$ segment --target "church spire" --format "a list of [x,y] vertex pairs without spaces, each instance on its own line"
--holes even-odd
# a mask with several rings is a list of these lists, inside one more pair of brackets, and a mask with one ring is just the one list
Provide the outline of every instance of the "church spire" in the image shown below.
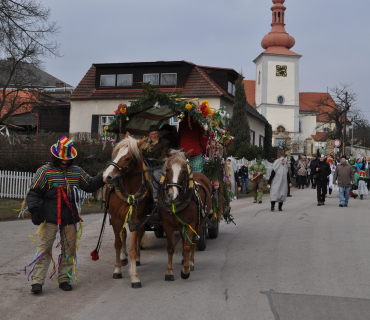
[[264,37],[260,45],[265,49],[273,47],[280,47],[289,49],[293,47],[295,43],[295,39],[291,36],[285,31],[285,12],[286,8],[283,4],[286,0],[271,0],[274,4],[271,9],[272,11],[272,25],[271,23],[272,28],[271,32]]

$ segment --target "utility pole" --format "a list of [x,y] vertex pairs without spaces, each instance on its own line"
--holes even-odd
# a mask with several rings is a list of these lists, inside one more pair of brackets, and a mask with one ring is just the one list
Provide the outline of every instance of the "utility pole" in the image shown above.
[[346,92],[345,95],[345,104],[344,121],[344,125],[343,142],[343,150],[342,155],[345,155],[345,149],[346,133],[346,125],[347,119],[348,103],[348,92]]

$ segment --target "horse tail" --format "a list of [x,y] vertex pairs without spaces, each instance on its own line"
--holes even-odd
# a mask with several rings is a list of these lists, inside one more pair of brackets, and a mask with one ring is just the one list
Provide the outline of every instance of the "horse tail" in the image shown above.
[[143,247],[145,249],[150,249],[152,246],[152,242],[149,238],[149,237],[146,236],[146,233],[144,233],[144,234],[141,241],[141,247]]

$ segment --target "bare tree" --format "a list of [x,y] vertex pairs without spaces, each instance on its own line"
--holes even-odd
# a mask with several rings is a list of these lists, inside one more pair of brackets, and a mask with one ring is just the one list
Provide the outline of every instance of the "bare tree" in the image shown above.
[[47,56],[59,56],[59,45],[51,39],[57,34],[58,30],[55,22],[50,22],[50,9],[44,7],[38,2],[34,0],[0,0],[0,100],[0,122],[3,121],[20,109],[27,106],[29,109],[37,105],[41,86],[39,82],[39,76],[37,72],[37,68],[41,68],[41,58]]
[[347,104],[348,108],[347,113],[347,119],[351,118],[353,107],[356,101],[357,94],[352,91],[350,87],[352,85],[342,84],[331,89],[331,95],[324,95],[319,99],[315,101],[314,111],[317,111],[319,115],[322,115],[325,120],[317,126],[318,128],[326,125],[334,123],[334,129],[328,132],[328,139],[341,139],[343,135],[344,123],[344,116],[346,109],[346,92],[348,92]]

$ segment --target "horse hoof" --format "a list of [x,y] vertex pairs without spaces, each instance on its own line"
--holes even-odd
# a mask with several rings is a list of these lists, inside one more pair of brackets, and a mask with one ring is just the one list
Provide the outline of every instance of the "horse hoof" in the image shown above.
[[190,276],[190,271],[188,274],[184,274],[181,269],[181,278],[184,279],[188,279]]
[[121,264],[122,266],[126,266],[128,263],[128,259],[123,259],[125,260],[121,260]]
[[194,266],[190,266],[190,271],[194,271]]
[[184,265],[184,260],[182,260],[181,263],[181,265]]
[[165,281],[174,281],[174,276],[172,275],[165,275]]
[[132,283],[132,288],[141,288],[142,287],[140,282],[135,282],[137,283]]
[[141,266],[140,261],[136,261],[136,266],[140,266],[140,264]]
[[122,274],[114,273],[113,275],[113,279],[122,279]]

